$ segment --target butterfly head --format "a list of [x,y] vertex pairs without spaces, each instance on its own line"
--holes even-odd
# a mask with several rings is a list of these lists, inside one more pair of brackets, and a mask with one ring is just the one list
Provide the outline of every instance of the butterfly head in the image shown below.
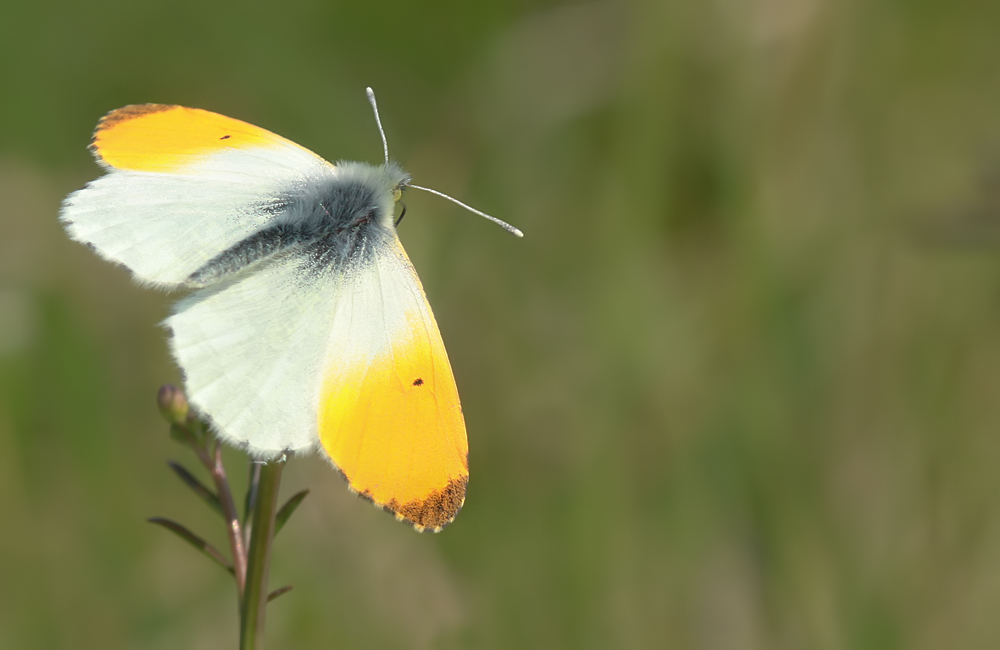
[[332,203],[338,206],[337,212],[347,211],[351,214],[339,214],[338,222],[359,224],[372,222],[387,228],[393,225],[394,205],[400,198],[404,189],[410,185],[411,176],[394,162],[378,165],[343,160],[336,165],[337,173],[332,193],[339,196]]

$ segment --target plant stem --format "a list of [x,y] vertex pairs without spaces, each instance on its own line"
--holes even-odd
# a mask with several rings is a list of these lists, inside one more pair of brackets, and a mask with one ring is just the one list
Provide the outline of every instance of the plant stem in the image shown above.
[[247,561],[246,556],[246,551],[238,513],[227,478],[221,455],[221,447],[216,440],[213,452],[204,454],[203,460],[208,468],[218,491],[218,495],[227,524],[227,533],[232,553],[232,561],[237,587],[238,602],[242,612],[243,603],[242,598],[245,590]]
[[258,489],[260,480],[261,463],[256,462],[251,458],[249,464],[249,470],[248,485],[246,493],[243,522],[243,529],[244,547],[249,548],[253,525],[251,516],[256,507]]
[[262,650],[264,646],[264,629],[268,590],[267,586],[272,542],[276,516],[278,490],[285,459],[281,458],[261,465],[256,502],[253,512],[252,531],[247,560],[246,586],[243,596],[241,610],[240,650]]

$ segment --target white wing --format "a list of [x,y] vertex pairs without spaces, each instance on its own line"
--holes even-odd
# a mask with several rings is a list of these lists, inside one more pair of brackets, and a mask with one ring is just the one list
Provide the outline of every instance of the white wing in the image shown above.
[[[217,153],[183,174],[124,171],[114,171],[69,196],[64,204],[61,217],[73,239],[92,245],[101,256],[128,267],[140,282],[170,287],[183,284],[190,275],[214,257],[280,217],[279,206],[298,198],[308,202],[309,187],[318,187],[323,174],[330,174],[334,168],[287,156],[298,151],[255,151]],[[269,161],[264,153],[274,155]]]
[[60,217],[72,238],[92,246],[102,257],[130,268],[138,282],[170,288],[183,285],[188,277],[216,255],[277,220],[295,216],[281,214],[282,207],[299,200],[316,201],[310,194],[335,172],[334,166],[302,147],[258,127],[206,111],[173,106],[145,105],[120,109],[106,116],[97,129],[93,149],[109,173],[66,198]]
[[189,400],[201,414],[208,416],[221,437],[259,457],[273,457],[285,451],[311,450],[317,443],[317,417],[321,387],[330,367],[364,364],[389,346],[391,339],[408,326],[407,314],[421,307],[423,297],[407,262],[391,251],[377,255],[370,262],[347,270],[316,269],[311,258],[300,251],[290,251],[182,299],[165,323],[172,332],[171,350],[184,373]]

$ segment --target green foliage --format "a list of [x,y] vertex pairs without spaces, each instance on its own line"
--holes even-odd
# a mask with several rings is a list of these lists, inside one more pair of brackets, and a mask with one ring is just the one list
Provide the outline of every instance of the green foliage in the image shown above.
[[201,552],[231,574],[235,573],[231,562],[216,548],[181,525],[168,519],[158,517],[154,517],[147,520],[151,523],[161,526],[169,530]]
[[220,515],[224,517],[223,509],[220,501],[217,495],[204,485],[186,469],[178,463],[172,461],[168,463],[171,468],[186,485],[212,509]]
[[275,528],[274,534],[277,535],[287,522],[291,516],[309,493],[309,490],[301,490],[291,497],[286,502],[278,511],[276,515]]

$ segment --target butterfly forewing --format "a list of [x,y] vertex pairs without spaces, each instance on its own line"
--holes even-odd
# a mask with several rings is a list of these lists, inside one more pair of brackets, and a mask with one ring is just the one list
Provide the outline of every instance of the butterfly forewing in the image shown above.
[[319,437],[330,459],[344,472],[353,489],[418,527],[438,530],[452,520],[463,503],[468,474],[466,430],[453,374],[435,321],[418,279],[397,239],[388,250],[377,255],[371,271],[342,292],[327,360],[319,402]]
[[280,207],[298,200],[308,201],[320,185],[335,174],[335,168],[315,154],[269,131],[207,111],[176,106],[148,104],[125,107],[106,115],[95,132],[92,149],[109,173],[69,196],[64,203],[60,217],[72,238],[92,246],[102,257],[128,267],[139,282],[167,287],[184,286],[193,274],[216,255],[232,247],[280,217]]

